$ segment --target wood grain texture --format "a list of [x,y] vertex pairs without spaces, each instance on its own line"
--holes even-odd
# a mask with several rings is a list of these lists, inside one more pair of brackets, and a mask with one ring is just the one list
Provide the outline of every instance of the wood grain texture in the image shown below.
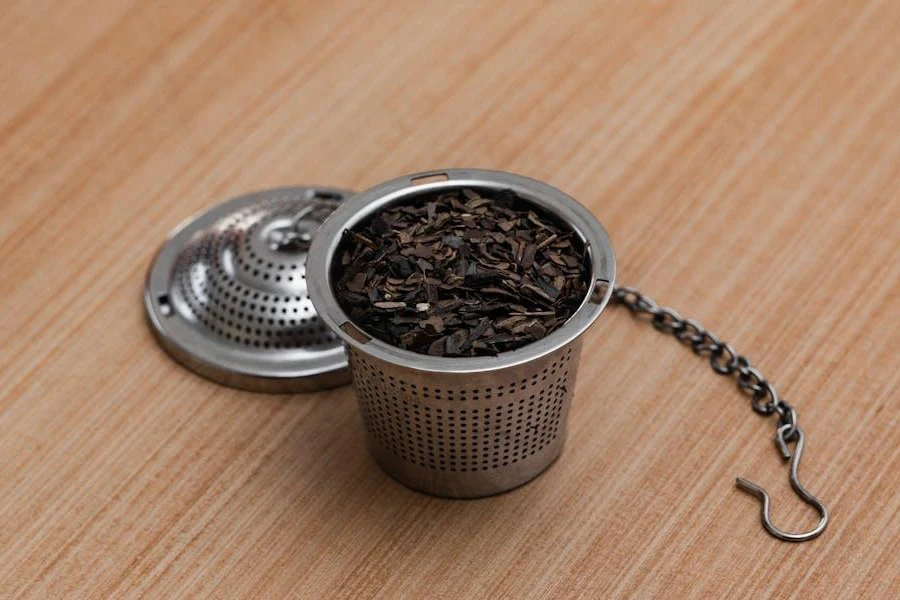
[[[685,0],[662,2],[325,2],[97,0],[65,3],[29,0],[0,7],[0,395],[0,597],[350,597],[897,597],[900,593],[900,139],[900,4],[893,0]],[[801,476],[828,504],[834,519],[824,537],[803,546],[776,542],[759,528],[757,500],[734,489],[734,475],[745,475],[772,490],[776,522],[799,529],[816,518],[787,488],[787,470],[772,447],[773,423],[752,414],[744,397],[684,348],[614,308],[587,334],[566,449],[552,470],[516,492],[480,501],[445,501],[407,491],[380,472],[367,455],[351,389],[300,396],[265,396],[226,390],[179,369],[155,344],[143,320],[139,291],[150,258],[168,231],[186,216],[238,193],[278,185],[312,183],[361,189],[401,174],[433,168],[465,166],[509,170],[547,181],[579,198],[603,221],[617,246],[621,279],[698,319],[751,356],[797,408],[809,438]]]

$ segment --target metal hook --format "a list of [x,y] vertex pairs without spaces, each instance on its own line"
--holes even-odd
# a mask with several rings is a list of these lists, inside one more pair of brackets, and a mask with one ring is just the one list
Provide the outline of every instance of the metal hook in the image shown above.
[[792,438],[796,438],[796,445],[790,467],[790,483],[795,492],[806,502],[817,509],[822,517],[814,529],[804,533],[791,533],[780,530],[770,520],[770,497],[763,488],[739,476],[736,481],[737,486],[742,490],[758,497],[762,503],[762,509],[761,516],[763,525],[768,532],[775,537],[784,541],[795,542],[802,542],[810,540],[821,534],[827,527],[829,516],[827,509],[818,499],[805,489],[799,480],[798,469],[804,446],[804,434],[800,428],[786,423],[777,429],[776,442],[785,459],[791,458],[791,452],[786,443]]

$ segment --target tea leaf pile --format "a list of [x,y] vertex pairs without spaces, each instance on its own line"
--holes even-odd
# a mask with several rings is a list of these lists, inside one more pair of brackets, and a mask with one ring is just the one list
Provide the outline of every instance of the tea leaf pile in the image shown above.
[[464,189],[417,197],[413,203],[387,208],[352,231],[345,231],[338,255],[336,292],[340,304],[360,330],[397,347],[423,354],[452,357],[494,355],[516,349],[544,337],[568,320],[587,295],[588,261],[582,244],[570,229],[509,191],[494,193]]

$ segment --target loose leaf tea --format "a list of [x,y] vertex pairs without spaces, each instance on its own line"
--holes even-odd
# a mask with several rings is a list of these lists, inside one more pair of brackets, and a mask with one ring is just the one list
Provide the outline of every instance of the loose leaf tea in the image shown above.
[[344,234],[335,273],[338,302],[358,327],[376,338],[405,350],[437,356],[485,356],[513,350],[544,337],[565,322],[577,309],[587,294],[588,264],[584,246],[569,228],[509,190],[493,192],[464,189],[422,195],[409,204],[389,207]]

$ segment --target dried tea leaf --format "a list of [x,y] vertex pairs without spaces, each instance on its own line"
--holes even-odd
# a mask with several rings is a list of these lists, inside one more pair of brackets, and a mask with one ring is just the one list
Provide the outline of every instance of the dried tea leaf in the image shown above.
[[457,249],[461,247],[464,243],[463,239],[457,236],[453,235],[448,235],[441,238],[442,243],[452,248]]
[[442,318],[438,315],[434,315],[420,322],[420,326],[424,328],[428,331],[432,333],[442,333],[444,330],[444,323]]
[[367,275],[365,272],[358,272],[346,283],[346,287],[349,291],[357,293],[361,293],[365,291],[365,283]]
[[543,280],[541,277],[536,280],[537,285],[546,295],[554,300],[558,297],[560,293],[560,289],[559,289]]
[[500,329],[510,329],[514,326],[527,318],[527,317],[520,315],[512,316],[502,320],[496,323],[496,327]]
[[433,341],[428,347],[426,353],[431,355],[440,356],[444,356],[446,353],[446,344],[447,338],[446,336]]
[[399,302],[383,301],[373,303],[373,306],[380,309],[387,310],[395,310],[405,308],[407,306],[405,302]]
[[527,216],[528,220],[539,227],[543,229],[550,229],[546,224],[542,222],[534,212],[529,211]]
[[529,283],[522,285],[522,289],[550,303],[554,302],[554,298],[547,294],[544,290],[540,288],[535,285]]
[[537,247],[532,244],[528,244],[525,248],[522,254],[521,260],[521,264],[525,269],[529,269],[534,263],[534,260],[537,249]]
[[557,239],[558,235],[554,233],[542,241],[537,245],[537,249],[540,250],[549,245]]

